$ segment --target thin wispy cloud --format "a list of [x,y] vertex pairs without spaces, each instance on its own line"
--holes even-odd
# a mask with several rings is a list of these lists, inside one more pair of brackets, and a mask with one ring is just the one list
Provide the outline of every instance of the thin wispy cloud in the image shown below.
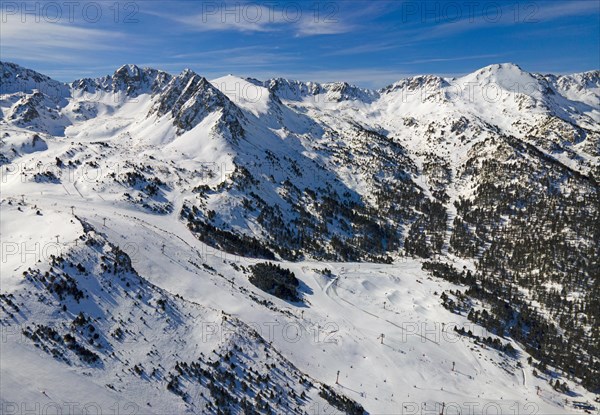
[[351,47],[332,50],[328,54],[332,56],[354,55],[367,54],[378,52],[387,51],[397,49],[401,47],[406,46],[413,44],[412,42],[384,43],[380,43],[376,42],[372,43],[363,44]]
[[403,63],[408,64],[421,64],[425,63],[446,62],[457,62],[461,61],[481,59],[490,58],[499,58],[503,56],[499,54],[484,54],[480,55],[476,55],[464,56],[448,58],[432,58],[420,59],[408,61],[403,61]]
[[184,14],[180,12],[171,12],[163,10],[145,10],[146,14],[162,17],[182,24],[184,30],[200,32],[226,32],[230,31],[242,33],[267,33],[271,32],[290,33],[296,36],[309,36],[338,34],[351,32],[357,28],[355,20],[363,18],[367,12],[347,12],[335,2],[309,4],[305,3],[291,3],[287,4],[274,2],[268,5],[260,5],[250,2],[222,2],[218,3],[202,3],[199,11],[195,10]]
[[544,3],[534,2],[523,5],[493,3],[495,8],[482,8],[476,13],[466,16],[461,19],[427,25],[422,22],[418,22],[416,27],[404,31],[404,35],[410,37],[416,41],[420,41],[454,36],[474,30],[487,29],[501,26],[522,25],[529,27],[538,23],[547,23],[557,19],[583,15],[598,14],[600,10],[600,2],[585,0],[578,0],[565,3],[552,1]]
[[41,19],[37,22],[33,20],[23,22],[18,15],[8,15],[2,10],[0,30],[0,48],[4,59],[18,58],[23,60],[38,61],[81,61],[80,51],[98,51],[120,49],[126,48],[122,41],[126,38],[125,33],[78,26],[72,23],[56,22],[51,22]]
[[541,3],[544,5],[540,8],[538,3],[536,3],[536,11],[534,15],[540,20],[552,20],[569,16],[574,16],[590,14],[595,14],[597,18],[600,14],[600,2],[591,0],[580,0],[578,1],[571,1],[563,3],[559,2],[553,2]]
[[182,53],[171,55],[168,58],[177,59],[209,58],[218,58],[232,55],[233,54],[249,54],[266,50],[269,50],[263,46],[249,46],[245,47],[224,48],[207,50],[202,50],[186,53]]
[[[230,8],[224,3],[220,4],[215,4],[215,8],[203,10],[202,12],[190,15],[173,15],[168,17],[174,20],[187,26],[187,27],[196,31],[227,31],[250,32],[265,32],[277,30],[277,26],[282,24],[282,21],[268,8],[261,6],[256,6],[253,12],[248,12],[249,8],[239,5],[234,5]],[[253,13],[248,15],[245,13]]]
[[179,67],[198,67],[203,69],[212,71],[219,70],[226,73],[256,68],[260,69],[284,64],[298,62],[302,61],[302,56],[298,53],[283,51],[262,46],[251,46],[247,47],[227,48],[172,55],[168,58],[178,61],[173,64]]
[[327,21],[315,19],[311,17],[303,19],[295,25],[296,29],[296,36],[303,36],[326,35],[348,33],[355,29],[355,25],[338,21]]

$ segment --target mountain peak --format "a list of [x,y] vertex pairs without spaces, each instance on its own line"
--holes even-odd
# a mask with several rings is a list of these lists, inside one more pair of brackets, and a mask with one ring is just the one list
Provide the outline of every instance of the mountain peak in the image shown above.
[[71,84],[73,88],[84,91],[88,93],[93,93],[98,90],[115,93],[124,92],[126,96],[132,97],[147,93],[155,93],[162,88],[171,80],[172,76],[166,72],[151,68],[142,68],[134,64],[125,64],[120,67],[111,75],[93,79],[89,78],[80,79],[72,82]]
[[31,93],[35,90],[40,91],[51,97],[62,98],[68,96],[68,86],[45,75],[31,69],[25,68],[15,63],[0,61],[0,94],[9,94],[18,92]]
[[502,63],[498,64],[489,65],[462,77],[458,78],[460,82],[466,85],[470,83],[475,83],[482,86],[493,84],[505,90],[512,91],[535,91],[539,90],[539,79],[531,73],[525,71],[518,65],[511,63]]
[[529,74],[518,65],[513,63],[500,63],[486,66],[478,70],[473,72],[472,74],[479,74],[487,76],[512,77],[516,76],[520,76],[523,74]]
[[186,67],[181,73],[174,78],[176,82],[184,84],[183,86],[185,87],[192,83],[194,88],[205,88],[209,82],[205,77]]
[[115,71],[115,75],[118,74],[126,74],[130,76],[135,76],[139,74],[141,70],[140,69],[137,65],[133,64],[125,64],[120,67]]
[[198,74],[193,70],[189,68],[186,68],[182,70],[182,71],[179,75],[180,77],[184,77],[201,76]]
[[378,93],[390,93],[400,89],[404,89],[405,88],[411,91],[416,90],[420,88],[437,89],[447,85],[447,81],[442,77],[434,75],[419,75],[415,76],[402,79],[390,85],[379,90]]
[[523,69],[517,64],[509,62],[505,62],[507,63],[501,63],[489,65],[481,69],[490,68],[493,70],[501,71],[504,70],[514,70],[523,71]]
[[156,115],[160,117],[170,113],[174,124],[177,128],[178,134],[188,131],[196,126],[210,114],[219,110],[223,111],[223,118],[235,125],[236,132],[241,135],[241,127],[238,120],[243,117],[239,110],[219,89],[215,87],[204,77],[189,69],[184,69],[178,76],[171,79],[160,92],[149,115]]

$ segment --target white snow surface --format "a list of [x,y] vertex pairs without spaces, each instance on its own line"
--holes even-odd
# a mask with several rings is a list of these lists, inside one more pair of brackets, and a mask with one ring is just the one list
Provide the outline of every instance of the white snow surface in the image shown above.
[[[31,81],[27,81],[28,90],[5,89],[0,97],[2,146],[1,219],[2,252],[0,293],[17,295],[20,308],[15,325],[2,326],[0,403],[8,414],[12,404],[45,407],[77,402],[79,414],[86,404],[97,404],[105,414],[117,405],[121,413],[195,413],[210,412],[196,393],[197,404],[187,403],[166,389],[166,379],[147,379],[123,368],[123,361],[149,368],[161,364],[165,368],[179,361],[192,361],[224,346],[233,332],[249,340],[252,328],[300,372],[357,402],[372,414],[439,413],[443,402],[449,413],[502,413],[579,413],[542,377],[536,377],[523,349],[513,342],[520,355],[513,358],[454,334],[452,327],[469,326],[478,335],[495,336],[442,307],[439,297],[443,291],[462,289],[425,273],[420,260],[397,255],[393,264],[298,262],[278,261],[301,281],[307,305],[291,304],[256,289],[241,268],[263,261],[228,254],[203,244],[193,236],[179,216],[183,203],[196,197],[191,188],[205,184],[219,186],[233,171],[234,161],[249,160],[266,149],[286,153],[302,162],[334,163],[317,148],[326,141],[325,126],[346,127],[356,124],[386,133],[418,159],[423,152],[432,151],[448,160],[453,169],[458,169],[477,143],[486,139],[489,125],[521,138],[551,117],[600,132],[600,90],[597,73],[541,78],[509,63],[487,67],[461,78],[415,77],[378,91],[367,91],[341,84],[309,84],[286,81],[286,97],[268,89],[276,80],[262,82],[229,76],[210,81],[243,113],[244,140],[241,145],[219,129],[225,110],[215,110],[185,132],[175,129],[171,115],[149,115],[158,96],[149,87],[133,97],[105,89],[91,97],[72,86],[69,101],[57,104],[55,119],[44,118],[45,130],[9,119],[18,94],[31,94]],[[60,325],[74,318],[38,301],[22,272],[31,267],[50,268],[49,256],[55,252],[78,254],[91,267],[99,265],[78,239],[84,232],[80,219],[91,225],[102,239],[125,250],[143,281],[131,288],[132,296],[111,294],[94,271],[80,281],[94,294],[87,312],[108,330],[110,317],[135,319],[138,334],[128,342],[113,341],[101,367],[62,363],[36,347],[20,331],[32,321]],[[169,213],[153,213],[123,199],[121,186],[109,178],[111,173],[123,174],[131,161],[144,163],[157,171],[170,168],[168,188],[159,196],[173,207]],[[138,309],[133,295],[139,290],[167,296],[183,310],[178,323]],[[231,227],[252,234],[260,230],[240,215],[237,199],[219,196],[209,200],[209,207],[226,217]],[[578,157],[559,154],[555,157],[586,173],[599,159],[583,141],[566,144]],[[34,172],[56,171],[56,157],[66,161],[79,154],[83,164],[75,164],[57,183],[32,180]],[[465,142],[440,134],[421,139],[425,130],[447,128],[462,117],[470,121]],[[362,195],[368,191],[364,178],[339,166],[339,176],[345,185]],[[263,345],[247,340],[255,364],[280,361],[262,354]],[[317,169],[296,184],[300,188],[329,180]],[[448,190],[451,202],[460,194],[469,194],[470,184],[456,180]],[[314,393],[307,398],[306,412],[312,402],[320,413],[329,413],[325,402]],[[569,381],[578,401],[593,401],[593,395]],[[476,91],[491,83],[501,96],[492,100]],[[252,296],[273,302],[273,309],[255,302]],[[414,179],[428,193],[426,177],[420,176]],[[540,85],[555,87],[555,95],[544,94]],[[231,316],[233,329],[226,330],[223,315]],[[328,279],[319,271],[331,269],[333,277]],[[471,85],[475,92],[455,86]],[[64,92],[54,82],[51,90]],[[130,77],[138,72],[128,66]],[[100,166],[89,169],[88,161]]]

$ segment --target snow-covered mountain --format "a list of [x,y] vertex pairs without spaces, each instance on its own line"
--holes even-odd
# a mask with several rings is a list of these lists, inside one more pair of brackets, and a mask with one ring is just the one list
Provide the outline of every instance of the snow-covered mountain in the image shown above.
[[130,404],[139,413],[332,413],[422,413],[469,413],[469,403],[477,403],[474,414],[491,404],[504,410],[545,413],[574,412],[593,407],[600,385],[600,228],[600,71],[558,76],[527,73],[514,64],[493,65],[456,79],[417,75],[373,92],[343,82],[326,84],[279,79],[263,81],[231,75],[210,81],[188,69],[178,75],[127,64],[108,76],[65,84],[11,63],[1,63],[2,280],[2,406],[55,403],[97,403],[102,409]]

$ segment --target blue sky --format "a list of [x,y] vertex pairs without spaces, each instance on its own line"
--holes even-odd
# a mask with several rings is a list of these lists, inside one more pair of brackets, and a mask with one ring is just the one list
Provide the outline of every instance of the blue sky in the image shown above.
[[467,1],[282,1],[183,1],[59,2],[3,2],[0,29],[0,58],[37,70],[60,80],[69,81],[80,77],[107,75],[126,62],[154,67],[173,73],[190,68],[210,79],[231,73],[265,79],[277,76],[305,80],[323,81],[342,80],[368,87],[382,87],[406,76],[427,73],[449,76],[464,74],[493,63],[512,62],[531,72],[572,73],[600,68],[600,0],[508,1],[471,0]]

